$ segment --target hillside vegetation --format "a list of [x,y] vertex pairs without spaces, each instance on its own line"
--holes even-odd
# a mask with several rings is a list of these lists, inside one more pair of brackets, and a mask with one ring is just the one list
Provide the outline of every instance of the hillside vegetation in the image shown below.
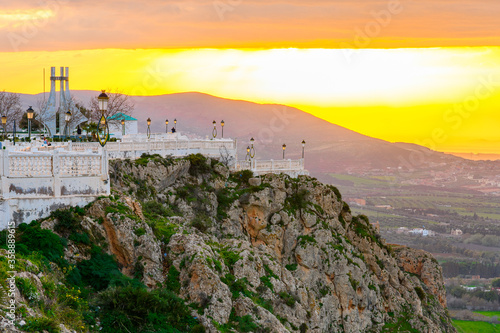
[[[86,207],[56,211],[48,218],[19,226],[16,232],[18,257],[15,276],[18,308],[15,329],[7,328],[3,316],[0,329],[10,332],[215,332],[455,332],[446,309],[446,299],[440,267],[429,253],[403,247],[391,248],[376,233],[365,216],[352,216],[337,189],[309,177],[291,178],[285,175],[269,175],[256,178],[248,171],[231,174],[223,164],[199,155],[191,155],[184,159],[163,158],[156,155],[146,155],[135,161],[111,161],[112,196],[100,198]],[[1,297],[5,298],[7,267],[5,256],[0,256]]]

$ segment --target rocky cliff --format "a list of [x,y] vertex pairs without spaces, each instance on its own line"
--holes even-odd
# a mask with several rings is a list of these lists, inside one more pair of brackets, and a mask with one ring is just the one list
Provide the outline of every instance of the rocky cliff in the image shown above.
[[285,175],[267,175],[256,179],[247,171],[233,174],[222,164],[199,155],[192,155],[185,159],[165,159],[158,156],[145,156],[135,161],[113,161],[110,166],[113,192],[112,197],[99,199],[78,215],[80,234],[88,235],[89,242],[79,242],[67,234],[56,215],[41,222],[41,228],[50,229],[69,239],[63,257],[69,264],[78,266],[95,255],[92,244],[100,246],[114,256],[122,273],[140,280],[145,285],[153,289],[166,286],[189,305],[199,325],[198,331],[222,332],[455,332],[446,309],[446,300],[440,267],[430,254],[408,248],[389,246],[377,235],[365,216],[353,216],[337,189],[309,177],[291,178]]

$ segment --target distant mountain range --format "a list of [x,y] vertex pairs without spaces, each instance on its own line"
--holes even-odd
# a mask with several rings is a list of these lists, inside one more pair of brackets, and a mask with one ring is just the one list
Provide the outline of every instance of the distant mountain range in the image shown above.
[[[305,139],[306,168],[313,174],[348,172],[361,173],[365,170],[384,169],[427,169],[434,166],[466,162],[462,158],[428,149],[414,144],[392,143],[363,135],[321,119],[298,109],[282,105],[259,104],[246,101],[224,99],[201,93],[190,92],[156,96],[132,97],[135,104],[134,117],[139,120],[139,131],[146,131],[146,120],[149,116],[152,120],[152,132],[165,132],[165,120],[169,118],[169,129],[173,124],[173,120],[177,118],[177,128],[180,132],[195,134],[202,137],[212,137],[213,119],[217,122],[218,138],[221,133],[220,121],[225,120],[224,137],[237,138],[240,158],[244,158],[251,137],[255,138],[256,157],[264,159],[282,159],[282,144],[286,143],[286,158],[300,158],[302,150],[301,143]],[[72,91],[73,95],[85,104],[98,93],[94,91]],[[23,104],[36,105],[35,101],[43,96],[39,95],[22,95]]]

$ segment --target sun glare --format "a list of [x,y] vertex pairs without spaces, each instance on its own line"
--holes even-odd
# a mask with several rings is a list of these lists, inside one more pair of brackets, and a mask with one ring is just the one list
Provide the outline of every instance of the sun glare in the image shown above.
[[[402,141],[420,143],[436,129],[445,129],[451,134],[447,144],[464,142],[473,135],[487,140],[499,140],[497,131],[484,131],[485,124],[500,124],[498,109],[500,102],[500,47],[480,47],[474,48],[378,49],[344,50],[340,49],[179,49],[169,50],[157,49],[135,50],[113,49],[72,51],[0,53],[0,60],[5,67],[0,84],[0,89],[26,93],[38,93],[42,91],[41,70],[57,64],[70,67],[72,79],[69,86],[74,90],[99,90],[105,88],[118,89],[130,95],[155,95],[191,91],[197,91],[225,98],[246,100],[255,102],[284,104],[296,107],[326,120],[368,135],[391,141]],[[24,76],[17,75],[21,65]]]

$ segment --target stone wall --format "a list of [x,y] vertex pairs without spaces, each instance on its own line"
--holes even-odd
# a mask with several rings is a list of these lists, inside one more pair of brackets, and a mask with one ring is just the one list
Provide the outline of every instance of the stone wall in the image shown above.
[[49,215],[51,211],[65,206],[85,205],[101,195],[109,195],[108,159],[105,153],[84,153],[68,152],[61,149],[49,151],[17,151],[9,149],[3,149],[0,155],[0,230],[7,227],[7,223],[14,221],[16,225]]

